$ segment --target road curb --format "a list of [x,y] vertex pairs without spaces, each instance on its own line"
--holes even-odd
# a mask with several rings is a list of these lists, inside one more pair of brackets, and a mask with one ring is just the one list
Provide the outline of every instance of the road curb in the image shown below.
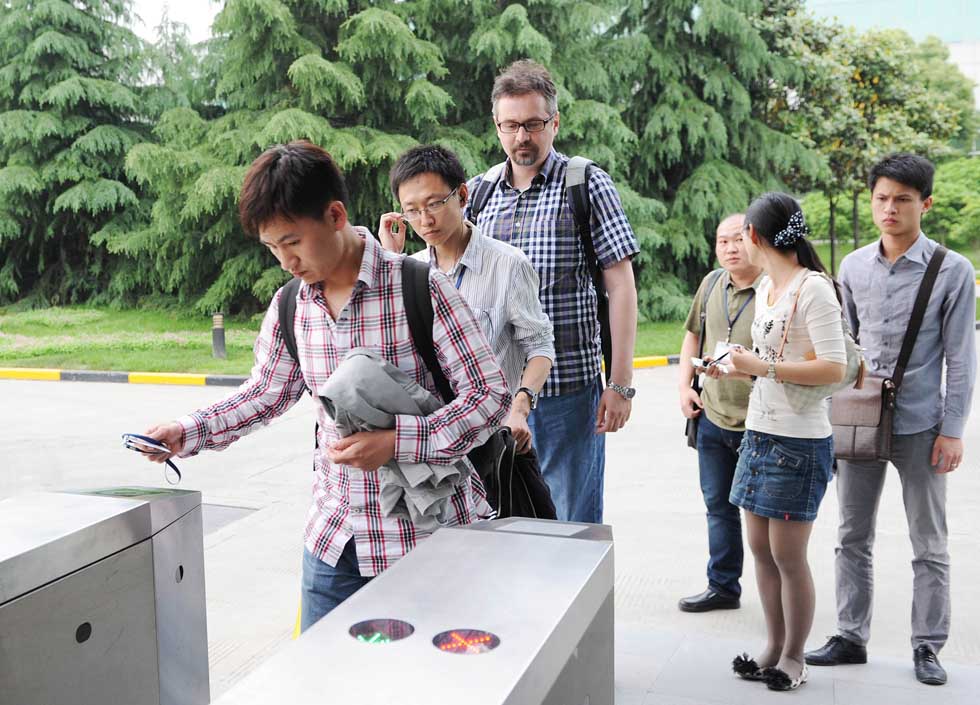
[[213,375],[174,373],[104,371],[80,370],[67,370],[36,368],[8,368],[0,367],[0,379],[47,381],[64,381],[87,382],[172,385],[199,386],[238,386],[248,377],[231,375]]
[[[47,381],[60,381],[173,385],[198,386],[238,386],[247,380],[247,376],[227,375],[213,375],[178,373],[134,372],[79,370],[67,370],[40,368],[14,368],[0,367],[0,379]],[[644,369],[677,364],[679,359],[677,355],[668,356],[652,356],[633,358],[633,369]]]
[[[0,379],[47,381],[72,381],[114,383],[177,385],[200,386],[240,386],[248,377],[233,375],[214,375],[174,373],[101,371],[81,370],[67,370],[40,368],[12,368],[0,367]],[[645,369],[679,364],[679,355],[638,357],[633,360],[633,369]],[[980,322],[976,322],[975,329],[980,331]]]

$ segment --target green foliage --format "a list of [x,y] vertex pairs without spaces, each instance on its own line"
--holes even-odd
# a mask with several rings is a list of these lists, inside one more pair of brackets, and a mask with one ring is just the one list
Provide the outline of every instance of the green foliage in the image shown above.
[[[856,34],[807,14],[803,0],[471,0],[227,0],[215,21],[213,39],[195,47],[187,40],[187,28],[163,11],[153,45],[143,45],[125,28],[131,0],[0,0],[0,301],[27,296],[29,302],[92,300],[126,304],[161,295],[202,312],[258,311],[287,276],[254,240],[245,237],[237,221],[237,195],[248,164],[270,145],[304,137],[327,148],[344,171],[352,193],[348,210],[354,222],[373,228],[379,214],[392,207],[386,176],[395,158],[416,142],[437,142],[457,151],[468,174],[477,174],[503,158],[491,117],[490,92],[495,75],[510,62],[527,56],[548,65],[558,85],[561,127],[556,146],[562,153],[588,156],[613,175],[642,249],[635,262],[642,313],[650,319],[684,316],[689,290],[709,266],[715,225],[766,189],[813,191],[804,204],[813,230],[831,234],[857,197],[859,231],[869,230],[862,181],[871,159],[899,147],[942,157],[951,138],[962,144],[976,127],[968,82],[950,66],[943,46],[932,39],[917,45],[899,32]],[[972,189],[977,175],[970,162],[950,161],[938,173],[934,234],[956,243],[974,243],[979,215]]]
[[800,173],[812,178],[824,168],[819,156],[781,130],[777,120],[788,107],[784,96],[800,88],[802,78],[773,40],[788,14],[802,9],[802,2],[782,2],[778,12],[774,2],[705,0],[630,1],[606,42],[621,68],[611,71],[619,104],[625,105],[625,123],[638,137],[628,170],[631,184],[640,194],[667,204],[666,222],[638,228],[643,252],[638,260],[641,306],[648,317],[675,317],[685,312],[685,294],[702,276],[711,263],[711,245],[717,223],[727,214],[744,210],[750,199],[766,188],[787,188],[786,179]]
[[121,172],[126,152],[146,131],[140,123],[139,42],[124,26],[129,16],[129,0],[80,0],[71,3],[60,0],[7,0],[0,15],[0,263],[0,302],[22,296],[36,302],[82,300],[101,296],[114,264],[103,249],[93,246],[90,237],[109,218],[137,205],[138,197]]
[[933,190],[934,206],[923,218],[923,229],[931,237],[953,248],[964,250],[975,250],[980,248],[980,158],[962,158],[944,162],[937,168]]

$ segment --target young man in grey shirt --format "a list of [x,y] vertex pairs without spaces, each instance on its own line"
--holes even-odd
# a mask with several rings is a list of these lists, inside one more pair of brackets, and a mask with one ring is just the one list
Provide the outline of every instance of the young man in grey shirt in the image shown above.
[[[948,474],[957,469],[963,456],[962,434],[971,407],[976,371],[975,327],[976,307],[975,274],[972,264],[960,255],[949,251],[942,264],[898,394],[894,420],[891,460],[900,477],[913,552],[912,648],[916,677],[922,684],[944,685],[947,675],[936,657],[948,637],[950,618],[950,560],[947,548],[946,498]],[[894,154],[874,165],[869,176],[874,221],[880,232],[880,239],[844,258],[839,275],[847,320],[862,346],[872,375],[890,377],[894,371],[920,282],[938,244],[921,233],[921,218],[932,207],[933,164],[913,154]],[[870,632],[873,588],[872,557],[877,506],[885,478],[886,462],[839,461],[837,488],[841,510],[836,565],[838,632],[821,648],[806,654],[806,662],[814,666],[865,663]],[[946,369],[944,394],[942,375],[944,361]]]

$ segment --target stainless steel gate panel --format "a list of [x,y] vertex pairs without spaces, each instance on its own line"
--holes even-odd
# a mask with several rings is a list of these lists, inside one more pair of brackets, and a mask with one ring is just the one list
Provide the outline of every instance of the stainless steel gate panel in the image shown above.
[[[465,528],[441,529],[228,692],[218,702],[222,705],[344,703],[398,703],[402,705],[443,702],[467,702],[476,705],[530,705],[555,702],[566,693],[584,695],[562,705],[612,705],[612,626],[613,550],[609,528],[528,520],[506,520]],[[499,637],[499,645],[490,652],[471,655],[441,652],[431,641],[438,633],[451,630],[481,629]],[[349,634],[352,625],[377,618],[401,619],[415,627],[410,637],[388,643],[362,643]],[[566,687],[561,684],[574,673],[578,680]]]
[[0,501],[0,656],[0,701],[26,705],[123,703],[127,705],[203,705],[209,702],[209,690],[204,582],[202,519],[199,492],[148,488],[113,488],[73,493],[37,494]]
[[159,701],[156,642],[153,637],[155,626],[152,565],[150,543],[145,541],[2,606],[0,612],[0,701],[14,705],[55,705],[113,703],[132,705],[156,705]]
[[203,549],[202,508],[198,506],[153,536],[151,540],[153,559],[153,579],[156,596],[156,624],[159,655],[160,705],[192,705],[210,702]]
[[25,593],[93,563],[150,536],[150,517],[145,501],[123,498],[106,497],[96,501],[83,495],[55,493],[37,493],[0,501],[0,587],[0,605]]

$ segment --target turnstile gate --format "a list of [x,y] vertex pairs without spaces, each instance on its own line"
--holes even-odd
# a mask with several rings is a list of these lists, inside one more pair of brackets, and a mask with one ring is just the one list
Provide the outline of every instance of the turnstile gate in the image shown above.
[[461,703],[479,705],[613,705],[613,547],[610,527],[515,518],[438,531],[220,698],[217,705],[400,704]]
[[0,703],[14,705],[203,705],[209,702],[208,660],[204,586],[201,499],[200,492],[144,488],[118,488],[74,493],[40,493],[0,501]]

